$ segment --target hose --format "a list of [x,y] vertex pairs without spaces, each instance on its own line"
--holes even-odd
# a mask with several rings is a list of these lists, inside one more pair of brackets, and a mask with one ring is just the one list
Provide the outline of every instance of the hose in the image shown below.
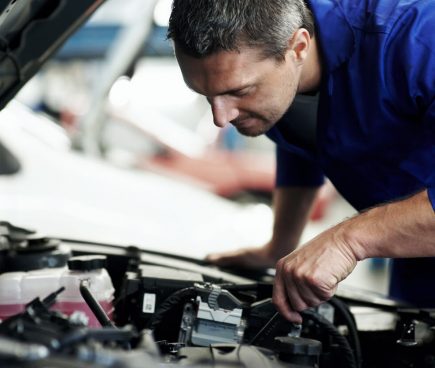
[[346,368],[357,368],[358,366],[352,350],[348,341],[344,336],[342,336],[334,325],[322,316],[315,312],[310,310],[307,310],[300,313],[305,318],[314,322],[324,328],[328,334],[332,337],[342,350],[344,362]]
[[155,330],[156,328],[161,322],[167,313],[171,311],[174,307],[180,305],[180,304],[188,301],[196,296],[196,291],[194,287],[188,287],[190,288],[185,288],[177,291],[170,295],[161,305],[148,322],[146,328],[151,330]]
[[117,328],[110,319],[100,304],[92,294],[90,290],[86,281],[81,281],[79,289],[81,295],[91,310],[94,314],[100,324],[104,327],[108,327]]
[[358,368],[360,368],[362,364],[362,352],[355,319],[350,311],[348,306],[343,302],[339,298],[334,297],[328,301],[341,315],[345,321],[346,324],[349,330],[349,334],[348,338],[349,342],[353,348],[355,359],[357,363]]

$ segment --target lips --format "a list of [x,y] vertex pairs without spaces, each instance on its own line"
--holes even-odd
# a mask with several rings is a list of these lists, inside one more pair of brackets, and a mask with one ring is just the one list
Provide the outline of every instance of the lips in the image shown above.
[[235,121],[230,122],[237,128],[241,128],[249,126],[255,123],[255,119],[253,118],[247,118],[243,119],[238,119]]

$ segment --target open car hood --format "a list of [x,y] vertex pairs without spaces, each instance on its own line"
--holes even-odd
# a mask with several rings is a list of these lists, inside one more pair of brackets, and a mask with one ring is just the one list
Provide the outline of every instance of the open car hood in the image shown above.
[[78,1],[58,0],[0,0],[0,110],[6,105],[29,79],[33,77],[42,65],[91,14],[102,4],[105,0],[82,0]]

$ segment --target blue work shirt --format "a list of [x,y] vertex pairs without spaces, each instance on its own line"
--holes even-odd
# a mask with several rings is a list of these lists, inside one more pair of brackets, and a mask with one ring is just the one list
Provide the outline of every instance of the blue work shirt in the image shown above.
[[[316,35],[322,55],[322,78],[317,116],[316,148],[309,149],[295,145],[286,140],[280,130],[280,125],[288,118],[287,113],[267,134],[277,145],[277,186],[319,186],[326,174],[340,193],[358,210],[405,197],[427,188],[431,205],[435,208],[435,6],[434,0],[309,0],[309,5],[313,13],[317,30]],[[435,305],[435,259],[401,260],[393,265],[390,295],[421,305]],[[410,266],[416,262],[429,263],[424,272],[417,272],[409,283]]]

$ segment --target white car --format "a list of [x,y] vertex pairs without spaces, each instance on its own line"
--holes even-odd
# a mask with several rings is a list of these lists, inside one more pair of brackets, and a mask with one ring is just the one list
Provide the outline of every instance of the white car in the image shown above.
[[267,241],[271,234],[272,214],[270,208],[264,205],[241,205],[225,200],[187,182],[179,182],[150,172],[134,171],[117,168],[101,160],[88,157],[72,151],[69,140],[61,128],[51,121],[35,113],[17,102],[12,102],[0,114],[0,143],[20,165],[16,173],[0,175],[0,218],[27,227],[35,228],[51,236],[73,239],[83,239],[101,242],[141,246],[154,250],[202,258],[210,251],[234,248],[238,246],[257,244]]

